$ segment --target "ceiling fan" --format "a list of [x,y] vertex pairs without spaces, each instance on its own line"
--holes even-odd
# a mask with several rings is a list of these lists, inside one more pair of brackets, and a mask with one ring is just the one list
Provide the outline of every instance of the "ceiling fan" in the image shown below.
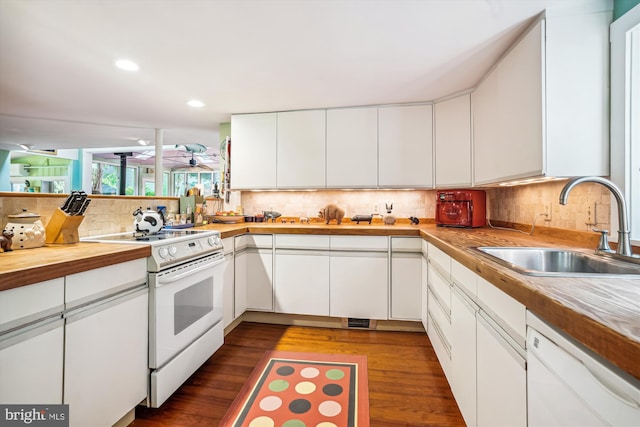
[[[191,159],[188,160],[188,165],[191,167],[199,167],[203,168],[212,169],[211,167],[207,165],[201,163],[206,160],[203,158],[213,158],[214,160],[220,155],[216,153],[210,154],[205,154],[207,147],[203,145],[199,144],[188,144],[184,145],[176,145],[176,148],[183,147],[186,149],[182,154],[174,156],[164,156],[165,159],[183,159],[187,158],[187,153],[191,153]],[[201,160],[199,164],[195,157],[196,153]]]

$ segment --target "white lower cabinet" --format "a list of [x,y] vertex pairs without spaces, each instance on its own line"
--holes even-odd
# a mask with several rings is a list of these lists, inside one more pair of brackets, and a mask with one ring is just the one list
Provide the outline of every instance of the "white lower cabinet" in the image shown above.
[[345,253],[338,255],[332,254],[330,258],[330,315],[336,317],[348,317],[384,320],[388,319],[387,274],[387,254],[369,253]]
[[222,271],[223,291],[223,322],[225,328],[238,316],[235,313],[235,273],[234,250],[234,242],[232,237],[223,239],[224,253],[224,259]]
[[64,308],[64,277],[0,292],[0,404],[58,404],[62,403],[63,379],[63,366],[64,322],[62,315]]
[[477,425],[476,414],[477,409],[476,400],[476,379],[477,375],[476,362],[476,320],[477,306],[458,288],[454,285],[451,300],[451,345],[452,363],[451,376],[449,380],[453,393],[466,424],[471,427]]
[[235,243],[235,314],[236,318],[247,310],[267,311],[271,313],[274,309],[273,302],[273,235],[246,234],[236,237]]
[[428,331],[428,268],[427,251],[427,247],[426,242],[423,241],[422,247],[421,270],[421,320],[425,331]]
[[148,289],[144,288],[118,297],[110,301],[98,303],[90,308],[81,308],[70,314],[66,320],[64,376],[64,403],[69,404],[70,412],[70,426],[111,426],[147,397],[148,369]]
[[346,317],[384,320],[388,319],[388,241],[386,236],[331,236],[330,275],[330,315],[336,317]]
[[429,287],[428,292],[429,307],[428,310],[428,328],[427,326],[428,335],[438,359],[447,379],[451,377],[452,362],[450,334],[450,317],[442,308]]
[[64,322],[59,315],[56,319],[45,320],[36,325],[31,325],[0,338],[0,403],[5,404],[62,404],[63,376],[63,360]]
[[329,253],[320,253],[308,252],[302,254],[284,250],[276,252],[275,266],[276,270],[275,295],[276,302],[275,311],[280,313],[329,316]]
[[279,313],[310,315],[329,316],[330,312],[329,303],[329,236],[275,235],[275,285],[275,311]]
[[265,311],[273,311],[273,255],[272,250],[258,249],[248,249],[246,256],[247,258],[247,309]]
[[481,313],[477,318],[477,427],[514,427],[527,425],[527,396],[526,373],[526,360],[516,349],[509,344],[501,334],[497,325]]
[[449,382],[451,383],[452,369],[451,319],[451,295],[450,268],[451,262],[450,257],[432,244],[428,244],[427,289],[428,304],[427,309],[427,331],[437,357]]
[[247,311],[247,254],[246,250],[241,252],[236,252],[234,256],[234,319],[240,316]]
[[498,427],[526,426],[527,417],[526,394],[526,363],[524,345],[521,335],[525,327],[525,313],[524,306],[434,246],[428,245],[428,334],[467,426]]
[[96,426],[113,425],[148,396],[148,294],[146,259],[136,260],[71,275],[65,278],[65,302],[67,309],[65,313],[64,398],[64,403],[69,404],[71,426]]
[[390,237],[391,249],[390,312],[390,319],[401,320],[408,320],[417,321],[421,320],[421,290],[422,268],[422,252],[421,243],[422,239],[418,237]]

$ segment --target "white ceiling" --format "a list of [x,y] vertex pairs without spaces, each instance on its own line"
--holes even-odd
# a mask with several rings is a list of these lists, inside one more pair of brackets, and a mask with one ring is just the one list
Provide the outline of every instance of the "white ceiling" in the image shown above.
[[[587,3],[591,0],[177,0],[0,0],[0,116],[0,148],[16,150],[21,142],[39,148],[80,148],[128,146],[133,138],[154,139],[154,128],[165,129],[165,145],[201,143],[216,151],[224,135],[219,135],[219,123],[229,121],[231,113],[236,113],[429,101],[472,88],[535,16],[546,8]],[[139,63],[140,71],[133,73],[114,68],[114,60],[124,57]],[[190,108],[185,103],[194,97],[207,104],[201,109]]]

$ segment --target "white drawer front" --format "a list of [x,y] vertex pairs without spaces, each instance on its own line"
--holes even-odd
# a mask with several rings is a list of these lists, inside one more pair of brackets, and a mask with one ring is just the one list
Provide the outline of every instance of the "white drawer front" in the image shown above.
[[299,235],[279,234],[275,236],[275,245],[276,249],[280,248],[293,249],[318,250],[328,250],[330,247],[330,236],[326,235]]
[[376,251],[384,251],[388,250],[388,238],[385,236],[331,236],[330,238],[331,250],[353,250]]
[[451,354],[451,346],[445,341],[440,329],[440,326],[429,314],[428,319],[428,335],[439,361],[446,376],[450,378],[452,365]]
[[438,302],[434,300],[433,293],[429,292],[428,300],[429,302],[429,314],[438,325],[443,337],[449,348],[451,347],[452,333],[450,316]]
[[139,259],[87,271],[70,275],[66,277],[65,288],[65,303],[73,305],[88,301],[93,298],[105,296],[113,292],[135,286],[147,282],[147,262],[146,258]]
[[[440,274],[432,265],[429,265],[428,272],[428,281],[429,287],[432,291],[440,303],[449,315],[451,304],[451,286]],[[431,305],[431,299],[430,302]]]
[[273,246],[273,236],[270,234],[266,235],[256,234],[247,234],[235,237],[235,250],[239,250],[247,248],[247,247],[271,249]]
[[481,277],[478,277],[478,301],[482,309],[488,312],[492,318],[512,336],[523,348],[525,347],[526,327],[526,307]]
[[428,245],[428,257],[431,262],[436,264],[445,275],[448,281],[450,277],[451,267],[451,257],[447,254],[432,244],[430,242]]
[[421,252],[422,248],[422,239],[418,237],[391,237],[391,246],[393,251],[404,252]]
[[451,262],[451,275],[452,281],[458,285],[463,288],[466,294],[474,297],[477,296],[477,280],[478,276],[471,270],[464,266],[456,260],[452,259]]
[[30,319],[35,320],[41,314],[45,315],[56,310],[62,311],[64,304],[64,277],[54,279],[34,284],[11,289],[0,292],[0,331],[9,327],[11,323],[16,323],[17,319],[24,319],[27,323]]

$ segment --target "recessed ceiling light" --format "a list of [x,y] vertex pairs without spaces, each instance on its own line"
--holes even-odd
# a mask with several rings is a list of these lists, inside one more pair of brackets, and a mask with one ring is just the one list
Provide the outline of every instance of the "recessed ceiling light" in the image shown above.
[[124,59],[120,59],[115,62],[115,65],[119,68],[123,70],[130,71],[137,71],[140,67],[135,63],[129,60]]
[[193,99],[193,100],[188,101],[187,104],[188,105],[195,108],[199,108],[204,107],[205,104],[201,101]]
[[31,150],[33,147],[29,145],[23,144],[19,144],[20,147],[25,150]]
[[148,140],[139,139],[138,142],[140,145],[145,146],[149,145],[150,141]]

